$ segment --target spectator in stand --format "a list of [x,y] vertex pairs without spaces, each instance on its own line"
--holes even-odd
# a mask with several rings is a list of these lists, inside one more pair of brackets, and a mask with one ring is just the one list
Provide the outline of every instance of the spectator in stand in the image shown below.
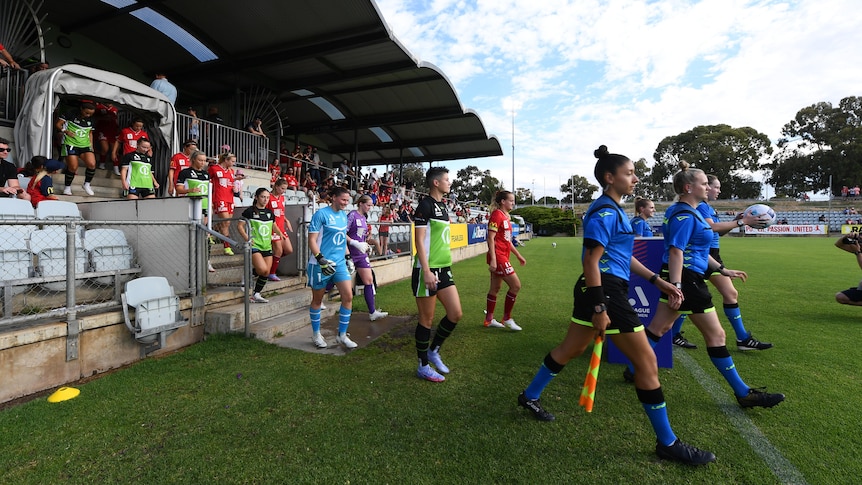
[[856,198],[860,196],[860,187],[857,185],[853,187],[853,197]]
[[171,158],[168,179],[169,186],[168,189],[168,195],[172,196],[176,196],[176,186],[180,172],[191,166],[190,156],[195,152],[197,152],[197,145],[195,141],[191,139],[184,142],[182,151],[176,154]]
[[81,102],[78,112],[64,116],[60,116],[55,126],[57,130],[63,133],[63,143],[61,149],[61,156],[65,158],[66,167],[65,174],[65,186],[63,195],[72,196],[71,186],[74,180],[78,166],[79,158],[83,159],[85,166],[85,182],[82,187],[89,196],[95,195],[90,184],[95,175],[96,161],[93,151],[93,122],[92,118],[95,111],[95,105],[91,102]]
[[287,186],[287,189],[294,190],[298,190],[298,181],[295,176],[293,167],[289,167],[286,173],[283,178],[286,182]]
[[408,223],[413,222],[413,206],[409,203],[405,203],[401,208],[399,212],[399,218],[401,222]]
[[307,196],[311,197],[316,191],[317,184],[312,177],[310,173],[306,173],[302,186],[302,190],[306,193]]
[[343,159],[340,165],[339,170],[339,177],[345,181],[350,187],[354,187],[354,172],[350,165],[350,163],[347,159]]
[[7,160],[7,158],[11,150],[9,144],[10,142],[4,138],[0,137],[0,196],[5,197],[18,198],[26,200],[31,198],[24,189],[20,187],[17,175],[17,169],[15,165]]
[[288,236],[288,232],[293,230],[291,223],[285,216],[284,195],[288,183],[283,179],[279,179],[274,184],[269,201],[269,206],[275,217],[274,224],[279,230],[277,234],[276,230],[272,232],[272,262],[268,278],[271,281],[280,281],[277,275],[277,270],[282,256],[286,256],[293,253],[293,249],[292,244]]
[[[144,123],[142,118],[134,118],[129,126],[121,130],[119,136],[115,141],[112,148],[112,159],[114,166],[114,174],[120,177],[119,163],[120,159],[128,154],[136,151],[138,141],[145,138],[149,140],[150,138],[146,131],[143,129]],[[122,146],[122,153],[118,154],[120,146]],[[151,152],[147,155],[152,156]]]
[[4,45],[0,42],[0,66],[5,67],[10,67],[14,69],[20,69],[20,65],[16,62],[10,53],[6,50]]
[[268,138],[262,128],[262,119],[260,115],[256,115],[252,121],[248,122],[245,126],[245,130],[250,133],[264,138]]
[[391,209],[389,205],[385,205],[378,219],[379,225],[378,229],[379,247],[382,255],[389,255],[388,243],[389,239],[391,222],[394,222],[394,217]]
[[31,177],[26,192],[33,207],[36,208],[39,202],[46,200],[58,200],[58,198],[54,193],[53,181],[50,175],[58,172],[66,168],[62,162],[55,160],[50,160],[43,156],[35,156],[27,164],[24,169],[24,173]]
[[281,172],[282,174],[281,165],[278,158],[276,158],[269,164],[268,171],[271,175],[270,180],[270,184],[274,186],[275,182],[281,178]]
[[849,193],[849,189],[845,184],[841,189],[841,194],[842,198],[846,199],[848,197]]
[[176,104],[177,94],[177,88],[168,81],[165,74],[157,73],[150,86],[153,89],[165,95],[172,104]]
[[112,146],[116,141],[119,133],[118,110],[110,101],[106,103],[97,103],[94,118],[94,129],[99,148],[99,163],[98,168],[103,170],[106,169]]
[[121,179],[126,197],[130,200],[146,198],[150,199],[156,197],[155,191],[160,188],[152,169],[152,160],[148,154],[151,153],[151,148],[150,141],[146,138],[138,140],[135,151],[124,156],[121,162]]
[[305,152],[302,157],[302,159],[307,165],[307,170],[311,173],[312,177],[320,187],[324,178],[321,169],[320,160],[316,150],[310,145],[308,145]]
[[198,143],[200,139],[200,120],[197,115],[196,110],[194,107],[189,106],[187,109],[187,113],[190,118],[188,129],[188,138]]
[[821,214],[818,218],[818,222],[827,222],[827,218],[826,218],[825,214]]
[[[209,167],[208,172],[213,184],[212,195],[214,220],[220,221],[214,224],[214,229],[226,237],[230,237],[230,220],[233,216],[234,208],[234,174],[233,167],[237,157],[228,151],[219,155],[218,163]],[[234,253],[229,243],[224,241],[224,254],[233,257]]]

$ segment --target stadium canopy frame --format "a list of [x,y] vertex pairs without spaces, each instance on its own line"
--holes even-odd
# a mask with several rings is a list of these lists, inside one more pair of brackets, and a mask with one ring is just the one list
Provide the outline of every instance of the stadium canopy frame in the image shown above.
[[479,115],[463,107],[454,88],[441,69],[416,59],[394,36],[373,0],[245,0],[241,2],[226,0],[189,1],[183,0],[43,0],[49,22],[58,26],[61,33],[82,35],[139,65],[144,74],[164,73],[180,92],[179,104],[199,105],[235,99],[238,93],[253,86],[274,94],[283,127],[279,137],[290,144],[298,139],[333,155],[333,163],[341,157],[363,165],[442,161],[503,155],[498,138],[487,134]]

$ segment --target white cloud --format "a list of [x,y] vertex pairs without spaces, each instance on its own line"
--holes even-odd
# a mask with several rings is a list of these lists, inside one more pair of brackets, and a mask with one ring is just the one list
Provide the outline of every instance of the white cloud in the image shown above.
[[775,139],[799,109],[822,100],[836,103],[843,97],[857,95],[862,69],[862,27],[854,14],[859,4],[851,0],[569,0],[435,0],[431,1],[377,0],[381,13],[400,41],[418,58],[434,63],[451,79],[464,106],[478,111],[489,133],[497,134],[504,152],[504,157],[448,163],[454,169],[473,164],[492,171],[507,187],[511,184],[511,102],[521,103],[515,119],[516,187],[529,187],[540,176],[547,180],[548,195],[556,195],[557,183],[575,173],[592,179],[592,152],[600,143],[636,159],[644,157],[649,161],[660,140],[705,124],[749,125]]

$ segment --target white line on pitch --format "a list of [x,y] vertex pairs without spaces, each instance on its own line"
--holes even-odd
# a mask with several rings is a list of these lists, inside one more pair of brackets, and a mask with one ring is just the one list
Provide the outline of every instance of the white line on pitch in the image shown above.
[[803,485],[807,484],[803,474],[773,446],[770,442],[738,405],[735,400],[731,401],[725,388],[705,372],[697,362],[682,349],[674,349],[674,356],[698,381],[717,403],[722,411],[755,452],[763,459],[778,479],[785,484]]

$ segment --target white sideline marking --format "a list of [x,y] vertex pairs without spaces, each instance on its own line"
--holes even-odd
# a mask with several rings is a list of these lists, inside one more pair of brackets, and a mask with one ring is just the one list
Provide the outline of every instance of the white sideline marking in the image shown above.
[[686,350],[674,348],[674,358],[684,366],[698,381],[717,403],[722,411],[750,446],[765,462],[772,472],[782,483],[803,485],[807,484],[803,474],[775,448],[738,405],[735,399],[730,397],[722,385],[707,374],[693,358],[686,354]]

